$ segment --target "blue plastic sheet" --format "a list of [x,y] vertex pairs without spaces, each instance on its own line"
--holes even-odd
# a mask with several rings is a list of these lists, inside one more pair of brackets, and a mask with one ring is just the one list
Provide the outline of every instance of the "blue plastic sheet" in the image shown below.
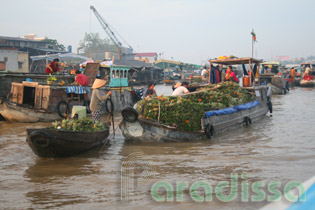
[[205,113],[206,117],[210,117],[216,115],[222,115],[229,114],[233,113],[237,111],[237,110],[233,108],[235,107],[229,107],[231,108],[219,109],[221,110],[210,111]]
[[205,113],[205,117],[208,117],[222,115],[231,114],[235,112],[249,109],[253,108],[259,105],[259,101],[258,100],[250,102],[232,107],[227,108],[213,111],[210,111]]
[[233,107],[238,111],[240,111],[250,109],[259,105],[259,101],[255,100],[257,101],[254,101],[247,103],[235,106]]
[[78,86],[68,86],[66,87],[67,93],[67,94],[71,93],[80,94],[85,94],[89,92],[89,88],[88,87]]

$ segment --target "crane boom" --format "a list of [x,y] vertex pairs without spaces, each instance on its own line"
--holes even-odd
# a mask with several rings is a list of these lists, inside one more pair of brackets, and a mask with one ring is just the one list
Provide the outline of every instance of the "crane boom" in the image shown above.
[[102,27],[109,37],[118,48],[121,48],[122,46],[122,44],[118,39],[115,34],[111,29],[109,26],[109,25],[101,16],[94,7],[95,6],[90,6],[90,8],[94,13],[96,17],[100,23]]

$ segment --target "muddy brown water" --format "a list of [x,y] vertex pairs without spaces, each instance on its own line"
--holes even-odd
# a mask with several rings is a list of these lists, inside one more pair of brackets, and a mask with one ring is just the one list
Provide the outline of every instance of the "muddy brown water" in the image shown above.
[[[138,209],[142,207],[146,209],[249,209],[257,209],[267,203],[267,198],[255,203],[250,197],[256,195],[249,189],[249,202],[242,202],[240,193],[241,189],[241,181],[247,181],[250,185],[258,181],[264,182],[266,187],[272,180],[280,183],[279,191],[283,192],[284,185],[290,181],[304,181],[315,175],[314,161],[315,157],[314,129],[315,123],[315,89],[301,88],[291,89],[289,94],[285,96],[272,96],[274,111],[272,118],[268,114],[261,120],[248,127],[241,128],[228,133],[216,136],[211,140],[180,143],[133,144],[126,143],[118,128],[115,136],[108,145],[93,150],[75,157],[52,159],[39,158],[31,151],[25,140],[25,130],[29,128],[50,126],[50,123],[42,123],[28,124],[0,122],[0,209],[6,209],[109,209]],[[212,188],[212,201],[204,202],[197,202],[191,198],[190,187],[184,189],[183,201],[176,200],[176,182],[187,182],[189,187],[195,182],[202,180],[208,182]],[[216,196],[214,189],[220,181],[230,181],[232,172],[239,175],[236,198],[229,202],[220,201]],[[157,202],[151,194],[152,185],[163,181],[173,187],[172,195],[175,196],[168,202]],[[169,92],[170,86],[157,86],[157,94],[165,94]],[[116,113],[116,126],[122,118]],[[128,157],[129,163],[123,166],[129,170],[122,170],[122,162],[126,163]],[[166,194],[161,187],[158,195],[162,196]],[[241,174],[247,174],[247,178],[240,179]],[[271,195],[264,186],[265,195]],[[230,193],[227,187],[223,193]],[[122,175],[130,179],[122,179]],[[202,189],[199,194],[204,195]],[[130,190],[127,192],[125,186]]]

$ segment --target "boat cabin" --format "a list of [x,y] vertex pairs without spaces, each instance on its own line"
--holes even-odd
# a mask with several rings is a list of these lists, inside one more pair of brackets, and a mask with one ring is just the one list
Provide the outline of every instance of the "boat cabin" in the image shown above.
[[65,92],[66,87],[58,86],[41,85],[37,82],[29,82],[23,81],[22,83],[12,82],[11,88],[11,92],[8,99],[8,102],[37,110],[43,110],[51,112],[57,112],[56,105],[62,100],[66,100],[67,96]]
[[110,69],[110,81],[109,86],[112,87],[128,87],[129,85],[129,79],[130,81],[132,74],[135,72],[130,67],[126,66],[111,66]]
[[263,74],[267,73],[267,74],[269,73],[278,74],[281,66],[280,62],[263,62],[265,63],[261,63],[261,72],[259,73]]
[[[222,66],[227,66],[232,65],[230,66],[237,65],[242,65],[243,71],[241,75],[242,78],[243,76],[243,83],[242,83],[244,87],[252,86],[253,84],[253,77],[252,80],[250,80],[248,75],[255,75],[255,77],[258,77],[259,75],[259,64],[263,62],[263,61],[258,59],[247,57],[243,58],[237,58],[221,59],[217,59],[209,60],[210,66],[213,64],[217,64],[221,66],[222,69],[224,67]],[[221,80],[222,82],[223,80],[225,75],[224,75],[221,70],[221,76],[220,74]],[[247,64],[249,65],[249,69],[247,70],[245,66]],[[211,74],[210,73],[209,82],[210,83]],[[258,79],[254,81],[259,81],[259,79]]]

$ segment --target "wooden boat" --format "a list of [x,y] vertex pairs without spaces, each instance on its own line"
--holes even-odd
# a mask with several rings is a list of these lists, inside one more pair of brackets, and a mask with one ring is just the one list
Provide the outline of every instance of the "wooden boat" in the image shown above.
[[272,74],[273,73],[266,73],[260,75],[260,83],[267,83],[265,84],[269,87],[272,87],[272,94],[277,95],[284,95],[288,93],[289,89],[289,85],[288,81],[285,80],[284,77]]
[[33,108],[26,107],[17,105],[16,103],[6,102],[8,101],[3,101],[1,102],[0,103],[0,112],[6,121],[13,122],[50,122],[52,121],[61,119],[61,118],[58,113],[55,113],[43,110],[36,110]]
[[[215,135],[244,125],[248,125],[262,118],[268,111],[272,112],[271,93],[270,88],[262,87],[258,87],[254,88],[252,87],[247,89],[256,92],[256,101],[251,102],[253,106],[248,109],[243,109],[239,107],[245,107],[250,104],[245,104],[238,107],[230,108],[219,110],[215,114],[213,110],[205,113],[205,117],[202,120],[204,129],[197,132],[187,132],[179,130],[175,127],[164,125],[156,121],[144,119],[137,119],[137,117],[131,117],[134,120],[130,120],[130,115],[126,117],[126,113],[122,113],[124,117],[123,121],[120,124],[120,128],[126,141],[135,142],[177,142],[186,141],[207,139],[211,138]],[[223,113],[227,114],[219,114],[219,112]],[[137,112],[133,114],[137,116]],[[229,109],[229,112],[226,110]]]
[[[24,82],[20,83],[12,82],[11,88],[11,92],[6,100],[0,100],[0,113],[7,121],[12,122],[48,122],[58,120],[63,117],[61,112],[65,112],[65,107],[69,97],[67,94],[67,86],[58,86],[40,85],[36,82]],[[80,100],[78,95],[77,100],[73,100],[74,98],[72,93],[70,93],[71,97],[71,105],[84,105],[89,104],[84,100]],[[68,87],[73,87],[84,88],[86,87],[70,86]],[[87,94],[81,94],[86,96],[87,98]],[[69,108],[71,112],[71,107],[69,107]]]
[[300,86],[303,87],[315,87],[315,80],[308,80],[310,81],[302,79],[300,82]]
[[166,85],[173,85],[176,83],[174,82],[176,81],[172,80],[167,79],[169,80],[166,79],[162,81],[164,82],[163,83]]
[[109,136],[109,129],[102,130],[93,132],[71,131],[65,130],[60,130],[52,128],[45,128],[43,129],[27,129],[27,138],[26,140],[33,152],[40,157],[46,157],[50,158],[71,156],[79,154],[89,150],[97,146],[106,144],[108,141],[107,137]]

